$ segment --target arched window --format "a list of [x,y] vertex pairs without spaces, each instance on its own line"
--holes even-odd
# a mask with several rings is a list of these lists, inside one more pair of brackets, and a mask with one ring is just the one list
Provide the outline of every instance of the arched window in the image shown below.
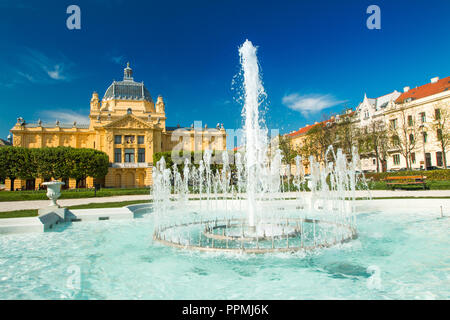
[[127,114],[132,114],[132,109],[130,108],[127,109]]

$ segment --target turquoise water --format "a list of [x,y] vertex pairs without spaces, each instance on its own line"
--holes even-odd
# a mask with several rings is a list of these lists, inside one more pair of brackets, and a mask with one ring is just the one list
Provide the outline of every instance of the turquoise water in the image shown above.
[[[161,246],[152,242],[153,219],[150,214],[132,221],[112,221],[82,222],[59,226],[53,231],[42,234],[9,235],[0,237],[0,299],[450,299],[450,254],[448,249],[450,242],[450,218],[439,218],[435,215],[397,211],[363,213],[358,216],[358,239],[344,245],[307,254],[273,254],[258,256],[202,253],[178,250]],[[74,279],[80,279],[79,286]]]

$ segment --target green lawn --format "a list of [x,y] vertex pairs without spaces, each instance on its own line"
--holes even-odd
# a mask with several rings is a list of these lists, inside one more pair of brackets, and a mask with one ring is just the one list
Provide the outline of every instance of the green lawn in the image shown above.
[[[84,209],[105,208],[117,208],[135,204],[147,203],[151,201],[147,200],[136,200],[134,201],[111,202],[107,203],[92,203],[67,207],[67,209]],[[38,216],[38,209],[28,209],[26,210],[21,210],[4,212],[0,212],[0,219],[5,218],[33,217]]]
[[[97,191],[96,196],[93,189],[82,189],[66,190],[62,190],[60,199],[69,199],[97,197],[104,197],[126,195],[142,195],[149,194],[150,192],[149,188],[115,189],[109,189],[105,188]],[[42,190],[40,191],[0,191],[0,202],[9,201],[43,200],[47,200],[46,191]]]
[[29,209],[25,210],[21,210],[5,212],[0,212],[0,219],[5,218],[14,218],[29,217],[33,217],[38,216],[38,210],[36,209]]

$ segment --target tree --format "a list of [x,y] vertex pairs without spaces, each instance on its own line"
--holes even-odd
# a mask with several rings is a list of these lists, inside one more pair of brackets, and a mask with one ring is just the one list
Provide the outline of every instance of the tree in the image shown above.
[[437,136],[437,140],[439,141],[442,151],[444,168],[447,168],[446,152],[450,143],[450,112],[449,110],[450,102],[441,102],[434,104],[435,110],[432,127],[436,132]]
[[365,154],[374,154],[376,160],[377,168],[377,172],[384,172],[388,166],[386,166],[388,155],[389,143],[389,136],[384,123],[382,120],[373,120],[370,124],[363,128],[359,132],[359,142],[358,144],[360,153]]
[[102,178],[106,175],[108,171],[109,161],[108,156],[103,152],[91,149],[77,149],[69,147],[43,148],[34,149],[19,147],[2,147],[0,150],[0,178],[9,178],[13,180],[17,178],[26,179],[38,178],[51,179],[74,178],[79,180],[87,177]]
[[399,117],[391,120],[389,127],[389,134],[391,138],[391,146],[398,149],[405,159],[407,165],[407,169],[411,169],[411,154],[416,147],[418,132],[418,127],[416,123],[414,115],[407,113],[408,105],[404,104],[399,107],[397,114],[400,116]]
[[349,157],[351,157],[354,145],[357,145],[358,139],[357,129],[355,128],[354,124],[351,120],[350,116],[346,114],[340,116],[340,120],[332,124],[335,126],[335,140],[334,144],[335,150],[339,148]]
[[108,170],[109,160],[108,156],[104,153],[93,149],[78,149],[70,148],[68,155],[67,164],[68,162],[68,168],[70,168],[70,177],[79,180],[85,179],[88,176],[96,178],[103,178],[107,174]]
[[324,161],[328,147],[333,144],[336,140],[336,127],[330,122],[326,123],[322,122],[317,124],[307,132],[306,137],[307,143],[305,144],[308,148],[309,154],[315,156],[317,161]]
[[9,146],[0,148],[0,177],[4,179],[7,178],[14,179],[19,178],[26,179],[34,177],[36,174],[36,167],[35,162],[33,158],[33,150],[21,147],[15,147]]
[[280,135],[279,138],[279,148],[281,151],[283,156],[283,160],[286,164],[290,164],[293,163],[294,159],[298,154],[298,152],[292,147],[290,138],[289,137]]

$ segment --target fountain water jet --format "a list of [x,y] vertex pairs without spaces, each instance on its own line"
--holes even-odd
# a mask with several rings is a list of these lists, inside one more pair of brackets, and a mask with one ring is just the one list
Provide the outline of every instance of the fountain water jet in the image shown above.
[[[354,192],[361,178],[356,172],[359,159],[355,149],[349,157],[339,150],[335,153],[333,147],[329,147],[322,162],[309,158],[310,178],[306,179],[301,156],[295,158],[295,172],[291,183],[291,169],[289,165],[283,168],[281,150],[269,146],[267,131],[259,110],[265,94],[260,75],[256,48],[248,39],[239,49],[242,72],[244,135],[244,149],[235,155],[235,179],[231,170],[228,151],[223,151],[221,158],[221,170],[213,166],[212,150],[205,150],[202,161],[198,164],[185,160],[183,171],[175,164],[170,171],[162,157],[153,169],[153,186],[154,214],[156,222],[154,240],[168,246],[205,251],[242,252],[251,253],[288,252],[328,247],[354,239],[357,235],[354,205],[346,199],[354,199]],[[289,189],[293,187],[297,188],[293,196]],[[283,185],[286,181],[287,189]]]
[[255,196],[257,184],[257,180],[260,173],[261,161],[258,157],[262,152],[265,153],[265,145],[261,145],[265,139],[264,132],[260,129],[259,108],[261,98],[264,94],[264,89],[262,85],[259,73],[259,67],[256,52],[257,50],[249,40],[246,40],[239,50],[240,57],[243,73],[243,85],[245,94],[244,99],[244,105],[243,114],[245,121],[244,129],[245,135],[246,169],[247,177],[246,181],[247,199],[248,223],[250,227],[255,227]]

